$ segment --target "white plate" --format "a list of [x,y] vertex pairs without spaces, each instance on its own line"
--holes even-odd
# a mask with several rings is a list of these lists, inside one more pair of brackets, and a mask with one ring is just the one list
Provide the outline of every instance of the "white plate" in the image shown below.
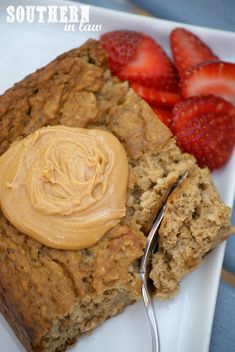
[[[224,252],[225,244],[222,244],[206,257],[202,266],[191,274],[182,282],[180,294],[174,300],[163,302],[154,302],[158,319],[163,352],[207,352],[209,344],[217,291]],[[10,4],[23,5],[44,4],[40,1],[11,1],[1,0],[0,35],[0,93],[2,93],[14,83],[41,66],[46,64],[52,59],[66,50],[79,46],[90,37],[97,38],[101,33],[71,32],[64,32],[62,24],[37,24],[31,25],[6,23],[5,7]],[[127,308],[124,313],[110,320],[94,331],[91,336],[81,338],[79,344],[70,351],[89,352],[120,352],[146,352],[150,350],[149,335],[145,314],[141,301],[132,306]],[[102,9],[93,7],[90,13],[92,22],[102,24],[104,31],[119,29],[131,29],[146,32],[152,36],[168,50],[169,48],[168,37],[169,33],[173,28],[182,24]],[[226,32],[184,25],[203,38],[222,59],[235,61],[234,43],[235,39],[235,34]],[[222,198],[228,205],[232,206],[234,197],[235,185],[235,152],[233,157],[223,170],[214,173],[214,180]],[[0,350],[6,352],[18,352],[24,350],[2,316],[0,322],[0,337],[1,345]],[[69,2],[59,1],[47,1],[47,4],[69,4]]]

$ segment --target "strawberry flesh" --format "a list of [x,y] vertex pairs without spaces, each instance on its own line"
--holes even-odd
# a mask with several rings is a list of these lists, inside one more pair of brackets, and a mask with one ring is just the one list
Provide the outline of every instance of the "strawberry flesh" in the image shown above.
[[201,41],[201,39],[194,34],[187,30],[183,28],[175,28],[171,33],[170,38],[171,48],[175,64],[181,78],[184,76],[185,71],[194,66],[200,63],[203,63],[211,61],[215,61],[219,60],[218,58],[212,51],[205,43]]
[[178,146],[184,151],[193,154],[201,167],[207,166],[211,171],[219,168],[225,164],[231,155],[235,144],[235,107],[224,99],[208,95],[210,96],[193,97],[181,102],[174,107],[172,115],[172,123],[171,128],[175,136]]
[[131,86],[140,97],[146,101],[151,105],[168,109],[171,108],[177,103],[181,100],[179,93],[160,90],[157,89],[144,86],[138,83],[132,83]]
[[164,109],[153,106],[151,106],[152,109],[155,113],[157,118],[158,118],[168,127],[170,127],[171,123],[172,115],[171,111],[169,110]]
[[176,71],[173,65],[160,45],[155,42],[152,38],[142,33],[124,30],[125,31],[116,31],[107,33],[101,36],[101,43],[108,53],[109,65],[111,71],[123,80],[128,80],[132,82],[138,82],[147,86],[159,88],[158,89],[174,91],[178,90],[178,79]]
[[117,72],[133,59],[136,55],[137,49],[142,41],[142,34],[137,32],[131,31],[125,30],[127,31],[115,31],[107,33],[101,36],[101,42],[104,48],[108,51],[109,63],[110,68],[114,73]]
[[184,79],[181,83],[181,89],[182,95],[186,98],[192,96],[213,94],[221,97],[235,104],[235,64],[220,61],[217,62],[199,65],[198,66],[187,71]]

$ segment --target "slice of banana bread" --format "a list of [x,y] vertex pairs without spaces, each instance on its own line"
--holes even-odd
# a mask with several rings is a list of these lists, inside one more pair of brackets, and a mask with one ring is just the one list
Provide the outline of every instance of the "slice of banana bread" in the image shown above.
[[139,262],[154,215],[164,201],[169,189],[186,169],[190,171],[189,179],[182,184],[181,189],[173,194],[167,208],[165,218],[160,229],[159,249],[153,259],[153,269],[151,275],[156,287],[157,296],[165,299],[177,293],[179,283],[183,276],[199,264],[203,256],[228,235],[231,229],[229,219],[230,211],[219,199],[208,171],[198,168],[193,157],[180,151],[167,127],[158,120],[148,105],[139,98],[129,87],[127,82],[121,82],[107,70],[106,54],[97,41],[90,41],[82,47],[64,54],[45,67],[28,76],[0,97],[0,155],[6,150],[12,142],[33,132],[42,126],[61,124],[74,127],[97,128],[107,129],[117,136],[125,148],[129,162],[129,180],[127,196],[127,213],[121,223],[108,232],[96,245],[90,248],[76,251],[58,250],[47,247],[17,231],[0,212],[0,308],[3,313],[28,351],[53,352],[63,351],[81,335],[89,332],[108,318],[119,313],[127,305],[137,300],[140,294]]

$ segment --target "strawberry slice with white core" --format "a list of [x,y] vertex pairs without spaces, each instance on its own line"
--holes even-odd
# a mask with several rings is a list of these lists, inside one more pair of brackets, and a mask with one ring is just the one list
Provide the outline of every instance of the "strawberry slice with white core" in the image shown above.
[[131,84],[131,86],[139,96],[151,105],[168,109],[172,108],[173,106],[181,100],[181,96],[178,92],[174,92],[159,90],[155,88],[147,87],[135,82]]
[[199,65],[187,71],[184,78],[181,83],[181,93],[184,98],[201,95],[207,95],[212,94],[223,98],[231,102],[231,103],[235,103],[235,64],[219,61],[220,62],[215,62]]
[[101,42],[108,54],[109,66],[112,72],[113,73],[123,80],[128,80],[131,82],[137,82],[141,84],[163,90],[176,91],[178,90],[178,76],[175,68],[161,46],[153,39],[147,35],[139,32],[124,30],[118,30],[116,31],[106,33],[101,36]]
[[194,66],[201,63],[212,61],[218,61],[219,59],[205,43],[197,36],[191,32],[183,28],[175,28],[171,33],[170,38],[171,48],[175,64],[181,78],[183,78],[185,71]]

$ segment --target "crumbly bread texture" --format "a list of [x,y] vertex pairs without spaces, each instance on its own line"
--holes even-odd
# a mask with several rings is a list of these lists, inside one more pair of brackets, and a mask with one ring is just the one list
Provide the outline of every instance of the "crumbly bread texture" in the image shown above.
[[195,168],[190,175],[180,187],[170,197],[167,204],[167,210],[159,231],[159,247],[157,253],[153,256],[152,265],[153,269],[150,275],[156,288],[156,294],[158,298],[165,299],[177,293],[179,289],[179,284],[182,278],[200,264],[203,256],[207,253],[217,244],[224,240],[231,230],[229,219],[229,209],[222,204],[215,188],[211,181],[211,176],[209,170],[205,169]]
[[82,47],[64,54],[45,67],[28,76],[0,97],[0,155],[6,150],[12,142],[33,132],[42,126],[61,124],[75,127],[98,128],[107,129],[117,136],[125,148],[129,162],[129,180],[127,196],[127,214],[120,224],[111,230],[93,247],[77,251],[59,250],[49,248],[22,234],[9,223],[2,213],[0,213],[0,308],[3,313],[28,351],[41,352],[62,352],[82,334],[88,333],[107,319],[119,313],[127,305],[137,300],[140,294],[139,262],[154,215],[163,203],[170,188],[185,171],[189,169],[189,177],[171,197],[159,233],[159,248],[153,259],[153,268],[151,274],[159,298],[166,299],[176,294],[181,279],[201,262],[202,257],[222,240],[226,238],[231,230],[229,218],[230,210],[220,200],[211,180],[209,171],[200,169],[192,156],[181,152],[167,127],[158,120],[148,105],[139,98],[129,87],[127,82],[121,82],[108,72],[105,52],[97,41],[90,41]]

